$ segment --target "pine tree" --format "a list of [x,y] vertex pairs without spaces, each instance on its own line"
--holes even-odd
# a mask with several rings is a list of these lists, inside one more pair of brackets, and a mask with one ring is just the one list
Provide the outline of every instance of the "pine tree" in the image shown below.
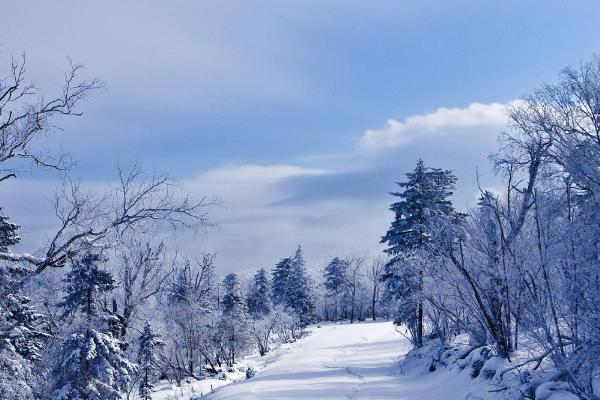
[[417,165],[414,171],[406,174],[408,180],[397,184],[404,190],[390,194],[401,199],[391,205],[390,210],[394,212],[395,218],[385,236],[381,239],[381,243],[386,243],[389,247],[384,251],[391,256],[391,260],[386,264],[382,278],[387,286],[386,292],[402,302],[401,307],[403,311],[398,313],[397,317],[402,317],[399,322],[407,316],[416,315],[414,344],[419,348],[423,343],[423,304],[420,298],[423,285],[423,272],[418,262],[412,263],[409,268],[406,263],[415,260],[417,251],[424,251],[432,235],[432,227],[431,222],[441,217],[456,214],[449,199],[455,186],[456,179],[451,171],[426,167],[422,160],[418,160]]
[[63,344],[61,355],[57,363],[55,371],[56,380],[55,389],[52,394],[52,400],[118,400],[123,398],[121,392],[125,390],[131,381],[133,375],[137,370],[137,366],[128,360],[121,347],[121,343],[110,334],[89,327],[82,333],[74,333]]
[[254,319],[259,319],[270,314],[272,308],[270,292],[270,283],[265,269],[261,267],[254,276],[247,298],[248,311]]
[[178,304],[182,302],[188,302],[189,300],[191,289],[191,274],[189,268],[186,266],[177,269],[175,277],[168,287],[168,292],[167,296],[168,300],[171,305]]
[[315,318],[314,292],[312,286],[312,282],[306,270],[301,246],[299,246],[294,257],[291,262],[291,267],[286,294],[286,308],[293,311],[298,317],[302,325],[305,326],[313,322]]
[[401,200],[392,204],[390,210],[394,212],[395,218],[385,236],[381,239],[381,243],[388,243],[388,248],[384,251],[395,258],[402,258],[425,245],[431,236],[429,222],[440,216],[454,214],[454,209],[448,197],[452,195],[452,191],[455,187],[456,179],[451,171],[426,167],[422,160],[418,160],[417,165],[414,171],[406,174],[408,181],[397,184],[405,190],[401,192],[390,193],[395,197],[399,197]]
[[223,280],[223,284],[224,294],[221,303],[222,310],[224,314],[229,314],[236,311],[240,307],[244,304],[241,292],[241,288],[237,274],[233,273],[229,273]]
[[56,400],[92,400],[100,399],[115,400],[122,399],[121,392],[126,389],[137,369],[136,365],[128,360],[124,351],[126,344],[114,336],[116,317],[99,307],[100,295],[108,292],[114,288],[114,279],[110,273],[102,270],[100,265],[105,259],[98,253],[90,250],[72,262],[72,268],[65,279],[65,295],[60,305],[64,310],[64,315],[81,315],[85,319],[62,344],[61,353],[54,370],[55,382],[52,398]]
[[324,286],[326,291],[326,295],[333,301],[334,314],[333,315],[333,320],[337,320],[339,316],[338,312],[340,308],[340,303],[345,292],[347,291],[349,283],[348,272],[349,265],[345,260],[335,257],[325,268],[323,274]]
[[[34,398],[31,369],[34,362],[40,359],[40,353],[46,339],[50,336],[45,315],[38,313],[30,298],[23,295],[20,289],[14,290],[18,285],[30,272],[28,268],[15,264],[9,265],[0,265],[0,290],[8,290],[9,294],[0,298],[0,329],[3,339],[0,343],[0,399],[28,400]],[[17,232],[19,227],[2,214],[2,210],[0,207],[0,252],[11,252],[11,247],[21,242]]]
[[20,242],[20,238],[17,233],[19,226],[13,223],[8,222],[8,218],[2,214],[2,209],[0,206],[0,252],[7,252],[11,246],[14,246]]
[[[37,360],[40,356],[39,352],[42,348],[42,341],[49,336],[45,327],[45,316],[37,312],[29,297],[23,296],[18,289],[4,297],[1,301],[1,310],[5,320],[3,325],[10,327],[10,333],[2,329],[15,351],[25,359],[31,361]],[[8,218],[0,215],[0,251],[10,251],[9,247],[18,243],[20,239],[17,233],[18,225],[8,222]],[[12,288],[17,282],[25,277],[29,272],[26,268],[16,265],[0,268],[0,288]]]
[[288,288],[289,280],[292,268],[292,258],[283,258],[275,267],[272,274],[272,298],[273,304],[280,304],[285,305]]
[[157,352],[166,344],[159,339],[160,335],[154,333],[150,324],[146,322],[144,329],[139,339],[138,363],[141,376],[141,382],[139,386],[139,394],[143,400],[151,400],[151,393],[155,382],[158,378],[160,372],[159,367],[159,360]]
[[88,251],[81,257],[73,262],[71,271],[67,274],[64,280],[66,284],[65,290],[66,294],[58,306],[64,309],[64,316],[71,315],[79,311],[89,317],[97,315],[98,311],[98,303],[100,295],[115,288],[115,281],[110,273],[101,269],[100,264],[105,261],[104,257],[99,253],[94,251]]
[[238,356],[249,348],[250,344],[249,323],[247,305],[242,296],[241,289],[237,274],[231,273],[226,276],[223,281],[224,295],[221,305],[222,313],[220,324],[220,330],[223,335],[223,341],[226,352],[225,357],[227,365],[232,366]]
[[17,294],[8,294],[3,301],[3,307],[6,307],[6,312],[7,322],[11,324],[13,328],[9,340],[17,353],[27,360],[32,361],[36,361],[40,359],[44,341],[50,337],[45,315],[38,312],[29,297],[24,296]]

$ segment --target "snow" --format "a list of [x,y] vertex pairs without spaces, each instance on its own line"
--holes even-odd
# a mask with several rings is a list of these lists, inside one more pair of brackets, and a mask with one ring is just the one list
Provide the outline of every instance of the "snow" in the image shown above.
[[[180,399],[233,400],[318,399],[322,400],[337,399],[374,399],[378,400],[393,399],[436,399],[453,400],[476,399],[493,399],[496,394],[488,392],[490,382],[470,378],[468,373],[447,370],[442,368],[432,373],[424,373],[420,371],[401,371],[398,361],[410,348],[408,341],[396,331],[391,322],[366,322],[353,324],[334,324],[311,327],[309,335],[293,344],[286,344],[264,357],[250,357],[241,362],[242,368],[249,365],[258,371],[257,376],[246,380],[240,371],[227,381],[212,379],[193,383],[193,393],[187,386],[177,392],[166,389],[154,394],[153,399],[160,400]],[[215,392],[209,393],[211,384]]]

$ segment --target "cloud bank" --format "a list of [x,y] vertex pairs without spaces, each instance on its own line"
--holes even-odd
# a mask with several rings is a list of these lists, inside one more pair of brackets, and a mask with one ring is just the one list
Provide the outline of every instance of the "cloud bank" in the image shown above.
[[426,114],[410,116],[401,121],[394,119],[389,119],[384,127],[380,129],[367,129],[360,140],[359,145],[360,149],[368,151],[380,150],[404,145],[425,135],[445,135],[475,129],[494,127],[504,127],[507,122],[507,105],[498,103],[485,104],[474,102],[463,108],[451,108],[441,107],[433,112]]

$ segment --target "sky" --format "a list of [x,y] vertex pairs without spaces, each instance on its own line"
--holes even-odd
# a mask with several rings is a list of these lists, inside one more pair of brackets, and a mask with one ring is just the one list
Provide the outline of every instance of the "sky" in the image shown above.
[[[27,54],[28,76],[48,93],[56,91],[69,58],[86,65],[85,76],[100,78],[107,84],[83,103],[83,117],[57,121],[60,130],[42,139],[37,146],[69,152],[78,165],[70,174],[83,184],[98,185],[114,180],[115,164],[136,161],[149,170],[170,174],[195,196],[219,197],[220,205],[209,210],[209,220],[216,226],[202,234],[177,237],[171,245],[192,256],[204,251],[216,252],[219,270],[225,272],[270,266],[302,244],[309,264],[317,267],[335,255],[380,253],[382,246],[378,243],[393,218],[388,209],[396,184],[420,157],[430,166],[454,170],[459,180],[454,202],[463,211],[474,205],[478,194],[477,177],[484,188],[499,185],[487,157],[497,149],[497,135],[507,127],[506,106],[544,83],[554,81],[562,67],[579,64],[599,51],[600,26],[595,20],[600,4],[594,1],[281,1],[221,1],[126,2],[26,1],[0,3],[0,11],[7,16],[0,27],[0,76],[5,76],[11,55]],[[32,170],[0,188],[0,205],[21,227],[27,249],[40,249],[55,225],[49,203],[58,178],[48,171]]]

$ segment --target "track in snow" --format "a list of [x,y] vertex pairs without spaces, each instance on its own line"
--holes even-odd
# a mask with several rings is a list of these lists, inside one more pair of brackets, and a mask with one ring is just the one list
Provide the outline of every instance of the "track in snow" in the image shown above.
[[447,376],[439,376],[432,381],[433,377],[408,377],[400,374],[397,361],[410,347],[407,341],[397,333],[390,322],[368,322],[359,324],[325,325],[320,328],[311,328],[311,335],[294,344],[292,348],[276,357],[265,369],[251,379],[222,387],[202,399],[221,400],[263,400],[286,399],[318,400],[401,399],[439,399],[458,398],[463,399],[466,393],[454,390],[449,396],[448,386],[457,386],[455,381],[447,381]]
[[[309,336],[292,344],[284,345],[263,358],[249,357],[252,364],[265,367],[254,377],[234,384],[214,379],[202,380],[194,383],[194,390],[171,389],[164,387],[152,396],[157,400],[185,399],[228,400],[385,400],[433,400],[498,399],[488,391],[485,381],[471,379],[468,371],[462,374],[440,368],[434,373],[419,371],[406,371],[402,374],[398,365],[398,359],[407,352],[410,346],[406,339],[396,332],[391,322],[367,322],[355,324],[324,325],[320,328],[312,327]],[[207,393],[212,385],[217,389],[213,393],[199,397],[200,393]]]

